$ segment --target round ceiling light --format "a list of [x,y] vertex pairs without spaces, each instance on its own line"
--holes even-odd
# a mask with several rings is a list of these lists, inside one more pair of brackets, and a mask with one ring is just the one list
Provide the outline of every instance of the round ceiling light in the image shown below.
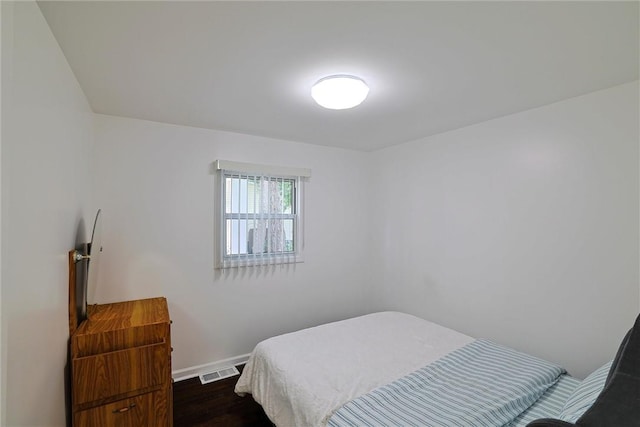
[[311,95],[316,102],[323,107],[329,109],[347,109],[352,108],[362,103],[366,98],[369,92],[369,88],[363,80],[355,76],[343,75],[332,75],[319,80],[312,88]]

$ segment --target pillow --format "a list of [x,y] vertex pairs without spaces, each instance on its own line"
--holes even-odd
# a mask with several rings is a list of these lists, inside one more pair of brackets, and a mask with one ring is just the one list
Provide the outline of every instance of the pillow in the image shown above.
[[587,376],[577,387],[567,400],[559,416],[561,420],[574,423],[592,406],[603,389],[613,362],[614,361],[610,361]]

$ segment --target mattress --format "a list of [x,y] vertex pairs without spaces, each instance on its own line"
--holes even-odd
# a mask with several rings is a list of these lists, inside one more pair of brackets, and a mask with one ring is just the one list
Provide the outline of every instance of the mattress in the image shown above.
[[346,403],[376,388],[396,380],[415,371],[472,342],[473,338],[453,330],[408,314],[393,312],[381,312],[319,326],[271,338],[259,343],[252,353],[234,390],[240,395],[250,393],[263,408],[268,417],[278,426],[325,426],[333,413]]

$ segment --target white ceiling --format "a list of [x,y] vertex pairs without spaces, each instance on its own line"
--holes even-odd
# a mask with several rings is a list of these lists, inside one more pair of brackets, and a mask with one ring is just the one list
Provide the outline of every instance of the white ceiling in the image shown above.
[[[100,2],[86,1],[64,2],[44,1],[40,7],[95,112],[205,128],[212,128],[303,142],[370,151],[639,79],[639,2],[343,2],[273,2]],[[324,76],[337,73],[358,75],[371,86],[366,102],[352,110],[323,110],[309,96],[312,84]]]

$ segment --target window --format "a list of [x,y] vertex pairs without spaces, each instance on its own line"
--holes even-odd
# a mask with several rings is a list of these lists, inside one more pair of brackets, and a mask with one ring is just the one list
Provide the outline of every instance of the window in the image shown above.
[[218,245],[217,268],[290,263],[302,261],[302,192],[303,178],[311,176],[309,169],[287,168],[264,166],[218,160],[216,164],[219,181],[219,192]]

